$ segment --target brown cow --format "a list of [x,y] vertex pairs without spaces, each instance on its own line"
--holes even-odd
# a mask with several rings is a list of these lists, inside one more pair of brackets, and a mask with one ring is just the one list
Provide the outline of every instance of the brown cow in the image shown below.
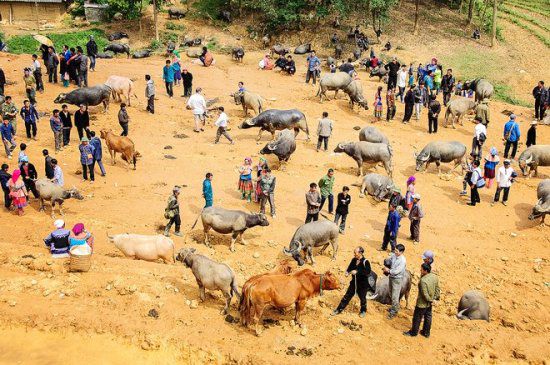
[[[253,276],[246,281],[242,287],[242,291],[248,290],[249,286],[256,283],[256,279],[266,275],[271,275],[284,274],[284,275],[292,273],[296,269],[296,265],[292,264],[289,259],[285,260],[282,260],[272,271],[257,275]],[[242,303],[242,297],[241,298]]]
[[107,146],[112,160],[112,165],[116,164],[116,153],[120,153],[123,160],[127,162],[127,168],[129,168],[130,164],[133,163],[135,171],[137,158],[141,156],[139,152],[135,151],[134,144],[132,140],[125,136],[117,136],[110,130],[103,129],[99,132],[101,133],[101,138],[105,140]]
[[299,323],[300,312],[303,310],[308,299],[317,295],[323,290],[334,290],[340,288],[339,280],[331,273],[327,271],[325,274],[318,274],[309,269],[306,269],[289,275],[279,274],[262,275],[251,278],[254,282],[252,284],[244,283],[241,300],[239,308],[241,316],[241,323],[245,326],[255,325],[256,329],[256,335],[260,334],[258,323],[262,316],[263,312],[268,305],[281,309],[288,307],[294,304],[296,310],[295,319],[296,323]]

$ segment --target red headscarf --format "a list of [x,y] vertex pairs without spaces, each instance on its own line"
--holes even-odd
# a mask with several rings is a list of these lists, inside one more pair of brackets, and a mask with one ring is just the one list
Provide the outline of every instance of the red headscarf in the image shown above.
[[75,224],[72,230],[75,235],[78,235],[83,232],[85,228],[83,223],[79,223]]
[[21,171],[19,169],[15,169],[12,174],[12,181],[15,182],[18,180],[21,175]]

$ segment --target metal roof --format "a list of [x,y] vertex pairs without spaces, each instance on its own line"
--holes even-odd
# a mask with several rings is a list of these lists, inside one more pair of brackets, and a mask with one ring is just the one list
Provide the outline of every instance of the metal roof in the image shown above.
[[62,3],[67,1],[65,0],[1,0],[1,2],[13,2],[32,3]]

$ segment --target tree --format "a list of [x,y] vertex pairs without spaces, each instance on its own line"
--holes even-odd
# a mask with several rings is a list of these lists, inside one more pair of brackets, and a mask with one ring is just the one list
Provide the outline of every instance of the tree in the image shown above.
[[469,0],[468,11],[468,23],[466,24],[471,24],[473,16],[473,11],[475,0]]
[[414,23],[413,34],[416,35],[418,34],[418,29],[419,11],[419,4],[420,0],[415,0],[415,14]]
[[156,41],[159,41],[158,22],[157,15],[158,15],[157,0],[153,0],[153,7],[154,23],[155,37]]
[[497,12],[498,4],[497,0],[493,0],[493,7],[492,26],[492,30],[491,47],[493,47],[496,43],[497,22]]

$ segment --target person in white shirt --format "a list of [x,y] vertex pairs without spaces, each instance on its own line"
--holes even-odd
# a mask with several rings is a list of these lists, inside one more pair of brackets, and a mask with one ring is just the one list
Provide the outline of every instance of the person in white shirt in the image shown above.
[[42,78],[41,65],[36,54],[33,54],[32,57],[31,72],[32,70],[33,75],[35,78],[37,86],[36,90],[43,93],[44,89]]
[[398,94],[396,96],[400,96],[401,103],[404,103],[404,99],[405,91],[406,86],[408,77],[408,72],[406,69],[406,65],[402,65],[401,69],[397,72],[397,86],[399,90]]
[[58,161],[55,159],[51,159],[51,164],[54,170],[54,176],[52,180],[51,180],[55,185],[62,186],[64,185],[64,178],[62,170],[58,164]]
[[496,176],[497,184],[497,188],[492,205],[496,204],[500,199],[500,192],[504,189],[502,204],[506,206],[509,195],[509,191],[515,176],[518,176],[510,165],[510,160],[506,159],[503,166],[499,168]]
[[218,127],[216,135],[215,144],[218,144],[221,136],[222,135],[229,140],[230,144],[233,145],[234,143],[232,139],[229,134],[228,134],[226,129],[227,129],[228,122],[229,120],[227,115],[224,111],[224,107],[218,107],[221,112],[216,122],[215,121],[215,126]]
[[485,126],[481,122],[481,118],[477,116],[474,120],[476,124],[474,130],[474,135],[472,143],[472,153],[476,155],[479,160],[481,160],[482,154],[482,146],[485,141],[487,137],[487,130]]
[[200,87],[196,89],[196,92],[188,100],[187,105],[187,109],[191,109],[194,116],[194,121],[195,125],[194,132],[200,133],[200,131],[204,131],[205,119],[207,108],[205,98],[201,95],[202,89]]

